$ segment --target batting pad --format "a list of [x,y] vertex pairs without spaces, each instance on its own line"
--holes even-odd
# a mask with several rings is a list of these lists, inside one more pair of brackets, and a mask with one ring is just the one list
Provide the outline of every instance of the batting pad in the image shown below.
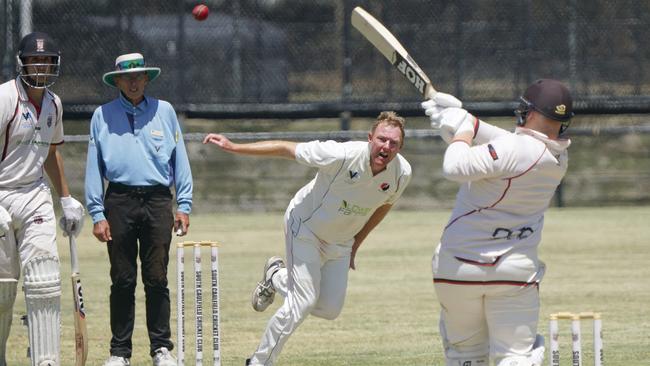
[[6,344],[10,331],[12,320],[14,302],[16,297],[17,287],[17,280],[6,280],[4,281],[0,281],[0,366],[6,366]]
[[60,335],[60,301],[61,291],[59,265],[58,259],[53,256],[44,256],[33,259],[25,265],[24,288],[28,322],[28,330],[30,343],[32,366],[59,366]]

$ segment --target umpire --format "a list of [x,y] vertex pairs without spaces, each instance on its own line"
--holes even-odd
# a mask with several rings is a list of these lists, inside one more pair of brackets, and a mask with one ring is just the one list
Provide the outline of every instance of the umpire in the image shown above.
[[[146,300],[146,319],[153,365],[176,365],[176,361],[170,353],[173,347],[170,337],[170,300],[167,275],[172,228],[181,235],[187,233],[192,202],[192,178],[189,163],[180,128],[174,109],[168,102],[144,95],[145,86],[160,74],[159,68],[145,66],[144,57],[138,52],[117,57],[114,71],[104,74],[103,82],[120,90],[119,97],[95,110],[91,121],[85,185],[87,207],[94,224],[93,233],[99,241],[106,242],[111,266],[110,318],[112,334],[109,358],[104,365],[110,366],[129,365],[132,352],[132,336],[135,312],[135,291],[137,275],[137,258],[139,253]],[[177,212],[173,218],[171,184],[175,185]],[[108,181],[108,187],[104,196],[104,179]]]

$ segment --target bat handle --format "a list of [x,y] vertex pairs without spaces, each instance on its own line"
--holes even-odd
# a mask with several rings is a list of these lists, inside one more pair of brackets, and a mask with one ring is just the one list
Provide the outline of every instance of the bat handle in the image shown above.
[[71,272],[74,273],[78,273],[79,271],[78,258],[76,244],[76,240],[74,236],[73,235],[69,235],[70,254],[71,266]]
[[433,87],[431,84],[427,84],[426,83],[424,96],[426,100],[433,99],[437,93],[437,92]]

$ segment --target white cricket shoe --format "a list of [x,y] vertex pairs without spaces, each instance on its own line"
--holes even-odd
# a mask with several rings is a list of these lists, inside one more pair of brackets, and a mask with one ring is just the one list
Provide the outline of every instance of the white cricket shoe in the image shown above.
[[276,290],[275,289],[272,282],[272,278],[275,273],[282,268],[285,268],[285,264],[282,258],[278,256],[275,256],[268,259],[264,268],[263,276],[262,280],[258,283],[253,291],[251,300],[252,306],[255,311],[261,312],[267,309],[269,305],[273,303]]
[[153,366],[177,366],[177,361],[174,357],[166,347],[162,347],[155,350],[152,358]]
[[104,366],[130,366],[130,362],[128,358],[117,356],[112,355],[105,361]]

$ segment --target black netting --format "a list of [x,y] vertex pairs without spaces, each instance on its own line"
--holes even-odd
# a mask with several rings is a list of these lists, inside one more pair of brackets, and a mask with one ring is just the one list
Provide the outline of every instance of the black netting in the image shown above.
[[[225,104],[234,113],[249,110],[251,104],[283,104],[286,111],[304,109],[304,104],[326,104],[317,111],[361,110],[365,104],[395,102],[403,108],[412,108],[419,98],[417,93],[349,23],[350,11],[359,4],[383,22],[397,37],[431,78],[437,89],[455,94],[478,110],[487,108],[484,102],[511,102],[535,79],[545,77],[561,79],[571,86],[580,108],[607,112],[620,103],[645,110],[650,103],[650,52],[646,45],[650,35],[650,2],[643,0],[379,0],[374,1],[330,0],[205,0],[211,11],[207,20],[199,22],[192,18],[191,9],[196,1],[166,0],[2,0],[2,80],[14,76],[14,54],[24,20],[31,19],[33,29],[48,32],[59,41],[63,53],[62,76],[54,89],[61,94],[67,108],[88,106],[87,110],[114,97],[115,91],[101,84],[101,74],[112,69],[115,57],[122,53],[142,51],[150,64],[163,68],[162,76],[148,87],[150,93],[174,103],[181,112],[202,104],[205,110],[223,110]],[[25,4],[32,4],[31,17],[23,11]]]

